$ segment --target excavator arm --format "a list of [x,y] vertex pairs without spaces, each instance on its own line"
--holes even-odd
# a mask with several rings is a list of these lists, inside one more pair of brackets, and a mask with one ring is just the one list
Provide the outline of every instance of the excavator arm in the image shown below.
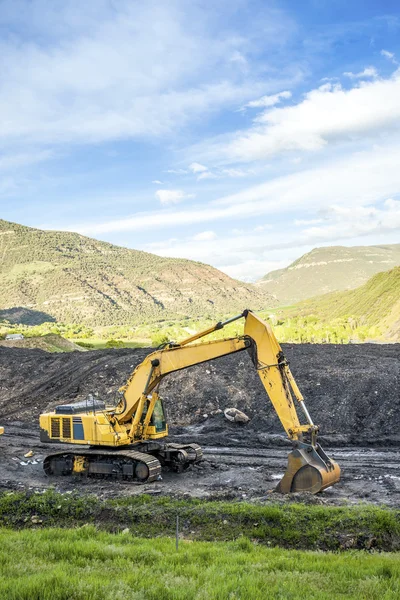
[[[157,390],[162,378],[171,373],[213,359],[247,349],[263,385],[287,435],[294,442],[294,450],[289,456],[288,469],[277,489],[285,493],[298,490],[320,491],[338,481],[340,476],[340,468],[334,461],[330,460],[317,442],[318,427],[314,425],[281,347],[269,325],[250,310],[246,310],[240,315],[189,338],[178,344],[171,343],[151,354],[135,370],[125,386],[121,390],[123,394],[122,411],[118,418],[120,422],[126,422],[133,418],[133,431],[136,437],[146,438],[147,430],[154,408],[158,399],[158,393],[154,391],[147,409],[146,418],[142,421],[142,413],[152,391]],[[243,317],[245,317],[244,336],[198,344],[194,342],[233,321]],[[302,410],[307,423],[302,425],[298,419],[294,398]]]
[[[139,424],[146,401],[153,390],[157,388],[164,377],[170,373],[246,349],[248,349],[254,365],[279,418],[290,439],[298,440],[303,432],[315,432],[319,429],[313,425],[302,396],[292,375],[281,348],[270,326],[251,311],[247,310],[240,315],[195,335],[178,344],[170,343],[147,356],[143,362],[138,365],[125,385],[120,390],[124,397],[117,410],[119,423],[125,423],[133,420],[134,427]],[[194,344],[194,341],[224,327],[226,324],[243,317],[245,318],[244,336]],[[307,425],[300,425],[293,398],[292,392],[300,405],[307,418]]]
[[[270,326],[251,311],[246,310],[241,314],[177,343],[168,343],[147,356],[135,369],[126,384],[120,389],[121,399],[115,409],[87,413],[79,416],[83,424],[84,434],[80,441],[71,439],[59,439],[66,436],[49,436],[48,432],[53,426],[52,420],[54,414],[41,415],[42,441],[55,441],[49,437],[56,437],[58,441],[95,445],[119,446],[144,443],[168,435],[168,428],[166,424],[158,430],[154,425],[153,416],[160,405],[158,390],[161,380],[169,374],[208,361],[244,350],[248,351],[262,383],[281,422],[294,447],[289,456],[288,468],[277,489],[284,493],[292,491],[309,491],[316,493],[337,482],[340,476],[340,467],[326,455],[317,442],[318,427],[314,425],[279,344]],[[244,335],[235,337],[199,343],[198,340],[240,318],[245,318]],[[298,402],[305,416],[306,424],[300,424],[294,400]],[[63,428],[65,417],[60,417]]]

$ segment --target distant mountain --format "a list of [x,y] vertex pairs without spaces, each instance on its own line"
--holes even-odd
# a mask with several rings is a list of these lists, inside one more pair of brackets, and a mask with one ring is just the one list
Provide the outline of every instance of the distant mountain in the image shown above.
[[26,323],[58,320],[62,322],[102,325],[132,324],[152,320],[205,316],[217,317],[247,308],[261,309],[275,306],[276,300],[266,291],[253,285],[237,281],[208,265],[184,259],[165,258],[99,241],[71,232],[45,231],[0,220],[0,309],[10,309],[1,311],[2,316],[22,314]]
[[337,246],[315,248],[310,252],[302,256],[286,268],[270,272],[257,283],[258,287],[276,296],[280,305],[285,305],[295,303],[301,300],[330,292],[356,288],[364,283],[373,275],[400,265],[400,243],[391,245],[347,247]]
[[332,322],[338,318],[347,318],[354,321],[354,325],[364,325],[378,328],[380,333],[377,337],[388,340],[400,342],[400,267],[396,267],[388,271],[376,274],[363,285],[354,290],[332,293],[302,302],[288,310],[297,316],[315,315],[322,324]]

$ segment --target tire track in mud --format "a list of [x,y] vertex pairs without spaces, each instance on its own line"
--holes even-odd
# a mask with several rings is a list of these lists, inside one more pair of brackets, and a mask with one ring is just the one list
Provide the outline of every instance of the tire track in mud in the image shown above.
[[[65,450],[66,446],[61,444],[44,444],[39,441],[39,427],[20,424],[8,424],[5,434],[0,438],[0,489],[45,489],[51,487],[63,492],[74,490],[103,497],[128,496],[143,493],[213,498],[226,497],[234,499],[247,499],[264,497],[271,501],[293,501],[298,495],[285,497],[270,495],[286,469],[289,448],[263,447],[259,446],[249,453],[248,449],[237,445],[217,447],[204,445],[204,461],[181,475],[166,470],[162,474],[162,481],[140,486],[117,481],[107,482],[78,477],[49,478],[43,473],[42,460],[47,453]],[[305,498],[306,502],[333,505],[362,502],[400,507],[400,451],[365,448],[326,448],[329,455],[340,463],[343,475],[339,483],[313,498]],[[34,452],[31,464],[24,456],[30,450]]]

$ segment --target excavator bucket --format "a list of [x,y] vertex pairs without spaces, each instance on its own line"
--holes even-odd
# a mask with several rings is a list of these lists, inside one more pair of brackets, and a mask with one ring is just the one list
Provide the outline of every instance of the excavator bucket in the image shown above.
[[329,458],[320,446],[297,442],[294,449],[288,456],[288,467],[282,479],[276,488],[276,492],[285,494],[296,492],[310,492],[315,494],[338,482],[340,478],[340,467],[336,462]]

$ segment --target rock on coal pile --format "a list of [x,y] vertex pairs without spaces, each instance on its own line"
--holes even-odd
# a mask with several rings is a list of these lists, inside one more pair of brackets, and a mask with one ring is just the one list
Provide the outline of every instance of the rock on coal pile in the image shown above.
[[[346,435],[349,441],[369,443],[376,439],[383,441],[389,436],[396,436],[400,428],[400,344],[383,345],[371,344],[333,345],[284,344],[283,348],[314,421],[320,425],[324,436]],[[93,351],[85,353],[49,354],[40,350],[0,348],[0,422],[19,420],[27,422],[36,422],[40,413],[61,403],[84,398],[91,392],[110,403],[115,399],[118,388],[124,383],[137,364],[142,361],[150,349],[128,349]],[[167,376],[162,383],[161,392],[165,400],[170,424],[187,425],[213,418],[212,413],[221,408],[236,407],[245,412],[251,419],[248,427],[256,431],[270,433],[282,433],[282,428],[247,353],[243,352],[190,368]]]

